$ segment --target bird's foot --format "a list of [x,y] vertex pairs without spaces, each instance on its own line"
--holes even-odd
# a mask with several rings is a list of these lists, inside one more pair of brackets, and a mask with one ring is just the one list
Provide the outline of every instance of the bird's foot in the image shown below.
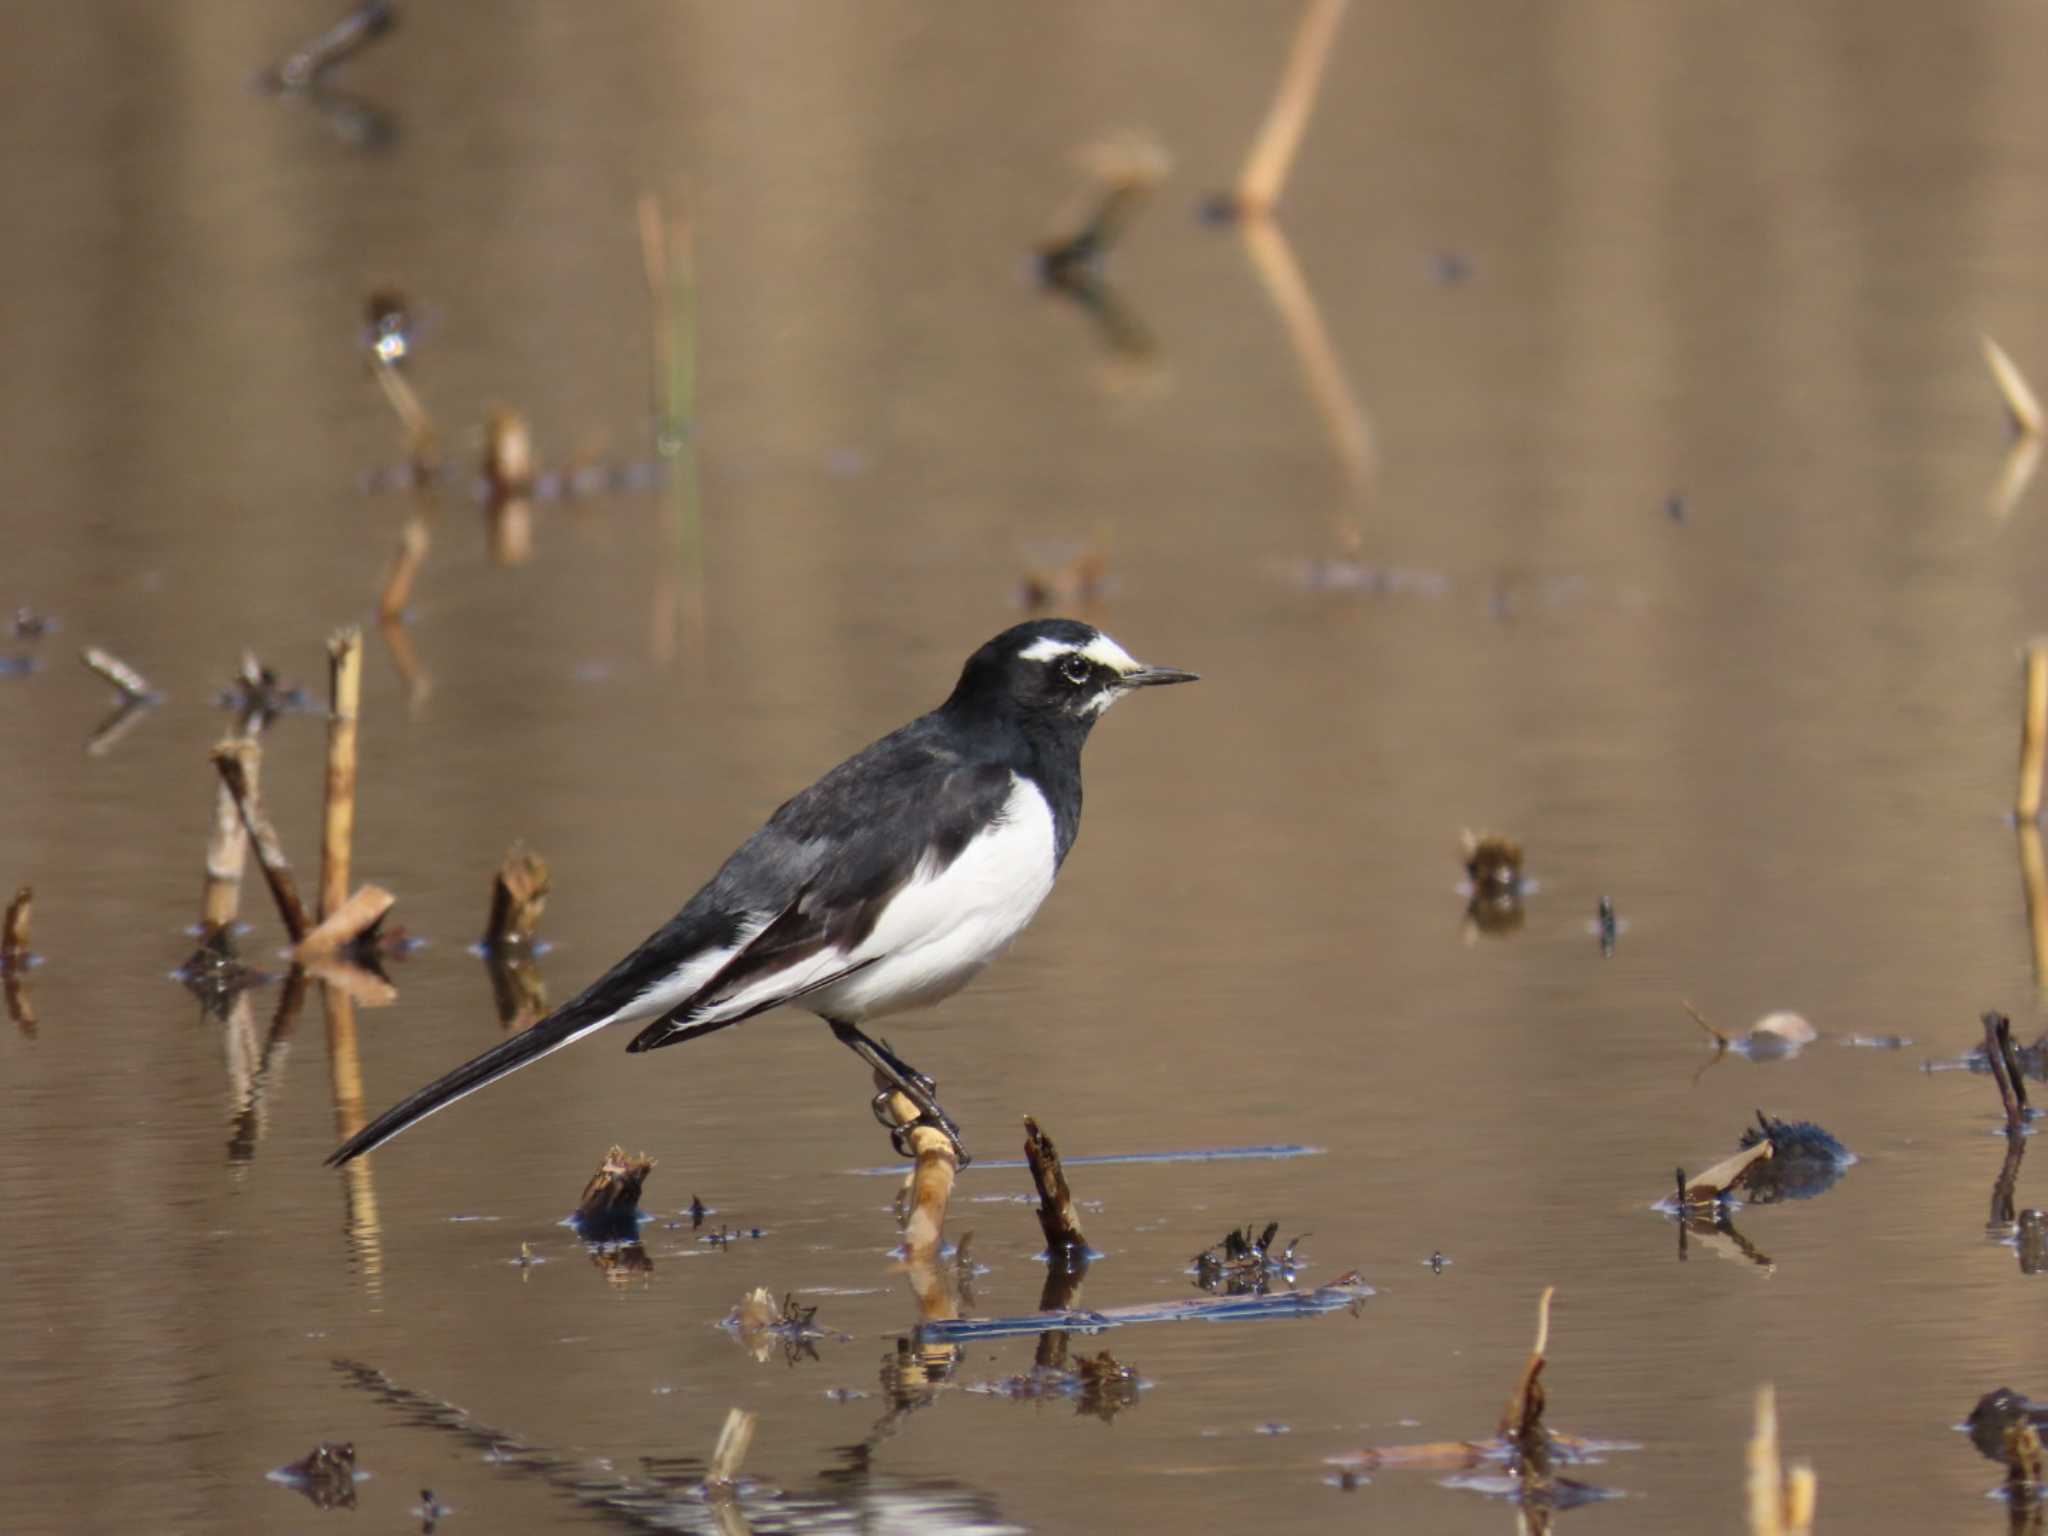
[[[917,1096],[893,1086],[878,1093],[871,1104],[877,1119],[890,1132],[892,1145],[899,1156],[914,1160],[917,1154],[910,1132],[920,1128],[934,1129],[945,1135],[951,1145],[957,1168],[966,1168],[972,1161],[956,1125],[930,1094],[930,1079],[923,1079],[917,1086],[924,1091]],[[891,1101],[899,1092],[910,1098],[919,1110],[918,1118],[908,1123],[899,1123],[891,1111]]]

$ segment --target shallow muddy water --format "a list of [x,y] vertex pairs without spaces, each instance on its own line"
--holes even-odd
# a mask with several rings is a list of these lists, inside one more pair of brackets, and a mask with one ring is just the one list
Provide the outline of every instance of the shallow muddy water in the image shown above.
[[[686,1488],[734,1405],[760,1415],[746,1471],[794,1497],[752,1507],[758,1530],[1509,1530],[1514,1508],[1409,1472],[1337,1489],[1324,1459],[1370,1445],[1490,1434],[1550,1285],[1553,1425],[1641,1447],[1575,1473],[1627,1497],[1560,1516],[1568,1529],[1737,1530],[1753,1393],[1776,1383],[1788,1450],[1817,1467],[1823,1529],[2003,1531],[1997,1470],[1951,1428],[1993,1386],[2048,1394],[2047,1291],[1985,1227],[2003,1148],[1989,1079],[1921,1069],[1976,1042],[1984,1008],[2044,1025],[2011,826],[2018,648],[2048,620],[2048,489],[1991,512],[2007,440],[1979,334],[2048,378],[2048,99],[2038,87],[2048,13],[2015,4],[1356,5],[1347,15],[1279,218],[1377,437],[1380,478],[1360,517],[1379,590],[1309,590],[1300,576],[1356,501],[1240,233],[1194,215],[1233,176],[1287,52],[1290,7],[422,4],[333,78],[390,131],[365,149],[308,101],[256,93],[251,76],[335,19],[321,3],[16,8],[0,61],[0,172],[10,200],[0,598],[61,622],[0,685],[0,882],[34,884],[33,1034],[0,1022],[0,1394],[10,1530],[301,1531],[340,1521],[264,1475],[327,1439],[356,1444],[358,1521],[400,1531],[430,1486],[452,1532],[695,1527]],[[886,1030],[943,1091],[984,1165],[1014,1157],[1029,1112],[1074,1156],[1287,1142],[1321,1150],[1294,1160],[1105,1163],[1071,1170],[1097,1261],[1080,1304],[1103,1309],[1192,1296],[1191,1256],[1247,1221],[1303,1234],[1304,1289],[1356,1270],[1377,1292],[1352,1315],[1124,1328],[1096,1339],[1150,1384],[1111,1420],[971,1389],[1030,1369],[1032,1338],[977,1340],[895,1410],[885,1370],[916,1323],[860,1069],[810,1016],[787,1012],[658,1056],[597,1037],[430,1120],[345,1177],[318,990],[246,1090],[281,994],[269,985],[229,1031],[169,976],[193,942],[224,685],[245,645],[321,697],[327,632],[369,620],[410,499],[363,488],[401,453],[358,336],[370,289],[397,283],[424,312],[412,378],[465,466],[493,402],[526,412],[544,465],[645,457],[649,344],[634,199],[649,187],[690,205],[698,272],[699,564],[684,569],[645,490],[535,507],[531,561],[499,567],[466,493],[447,490],[410,606],[423,698],[370,631],[355,862],[426,945],[392,970],[398,1001],[355,1018],[365,1105],[372,1113],[501,1036],[475,939],[496,861],[521,837],[553,866],[542,974],[560,1002],[663,919],[782,796],[946,692],[966,651],[1013,620],[1024,570],[1106,534],[1113,587],[1085,615],[1203,683],[1130,701],[1094,737],[1084,831],[1053,898],[1011,954],[958,999]],[[1027,254],[1082,183],[1073,151],[1124,124],[1155,133],[1174,167],[1108,265],[1157,352],[1113,359],[1081,309],[1032,286]],[[1825,1125],[1861,1159],[1823,1198],[1736,1214],[1771,1268],[1679,1234],[1650,1204],[1726,1151],[1757,1110]],[[964,1171],[948,1231],[973,1234],[972,1316],[1031,1312],[1044,1277],[1021,1170]],[[610,1143],[652,1153],[646,1271],[615,1284],[559,1223]],[[299,714],[269,734],[266,797],[307,885],[317,862],[322,724]],[[1535,884],[1516,932],[1466,934],[1458,839],[1465,827],[1521,838]],[[816,1358],[756,1360],[717,1323],[754,1286],[817,1308]],[[83,752],[109,701],[75,656],[91,643],[131,661],[168,697],[103,753]],[[1682,999],[1730,1029],[1793,1008],[1822,1035],[1790,1060],[1717,1063]],[[252,871],[243,956],[281,973],[282,931]],[[703,619],[657,655],[659,603],[696,581]],[[1603,894],[1626,924],[1609,959],[1588,927]],[[2018,1202],[2047,1205],[2048,1163],[2021,1169]]]

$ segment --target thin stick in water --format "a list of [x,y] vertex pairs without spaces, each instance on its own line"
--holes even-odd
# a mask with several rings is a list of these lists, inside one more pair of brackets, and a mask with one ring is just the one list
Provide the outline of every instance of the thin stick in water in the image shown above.
[[319,916],[325,921],[337,914],[349,898],[357,764],[357,728],[360,697],[362,638],[360,629],[352,626],[338,631],[327,642],[330,665],[330,709],[326,764]]
[[288,934],[295,945],[304,939],[311,928],[290,867],[274,830],[263,811],[255,786],[261,757],[261,744],[249,738],[226,740],[214,748],[210,756],[222,780],[232,794]]
[[156,701],[158,696],[144,677],[132,667],[103,648],[90,645],[81,651],[81,664],[118,690],[125,703],[134,704]]

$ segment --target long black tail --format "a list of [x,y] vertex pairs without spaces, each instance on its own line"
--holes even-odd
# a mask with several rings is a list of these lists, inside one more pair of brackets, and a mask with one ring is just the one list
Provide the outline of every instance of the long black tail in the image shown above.
[[401,1101],[348,1139],[326,1159],[327,1166],[338,1166],[379,1146],[412,1125],[461,1098],[614,1021],[610,1013],[592,1017],[590,1009],[573,1003],[462,1065]]

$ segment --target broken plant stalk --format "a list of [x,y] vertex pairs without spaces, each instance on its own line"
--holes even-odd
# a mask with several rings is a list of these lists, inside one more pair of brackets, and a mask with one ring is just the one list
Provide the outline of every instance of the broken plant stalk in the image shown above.
[[328,642],[331,702],[327,743],[319,914],[324,921],[340,911],[349,897],[357,766],[357,728],[361,684],[362,634],[353,626],[337,631]]
[[1991,1010],[1983,1015],[1986,1059],[1998,1090],[2008,1133],[2015,1134],[2023,1131],[2030,1113],[2024,1077],[2024,1068],[2012,1039],[2009,1018]]
[[579,1236],[588,1242],[620,1242],[637,1240],[640,1222],[639,1199],[646,1180],[655,1164],[647,1155],[629,1156],[621,1146],[614,1145],[585,1187],[570,1222]]
[[296,883],[275,832],[264,813],[256,788],[261,759],[261,745],[251,737],[226,740],[214,748],[210,757],[235,804],[291,940],[295,945],[305,938],[311,927],[297,889]]
[[136,704],[154,701],[157,696],[146,679],[132,667],[102,648],[90,646],[81,651],[81,661],[88,669],[115,688],[125,703]]
[[1047,1243],[1049,1261],[1055,1269],[1086,1263],[1089,1251],[1056,1147],[1031,1116],[1026,1116],[1024,1150],[1040,1200],[1035,1210]]
[[528,849],[523,842],[514,842],[494,875],[487,926],[479,944],[487,953],[496,955],[508,950],[530,951],[550,888],[548,864],[544,858]]

